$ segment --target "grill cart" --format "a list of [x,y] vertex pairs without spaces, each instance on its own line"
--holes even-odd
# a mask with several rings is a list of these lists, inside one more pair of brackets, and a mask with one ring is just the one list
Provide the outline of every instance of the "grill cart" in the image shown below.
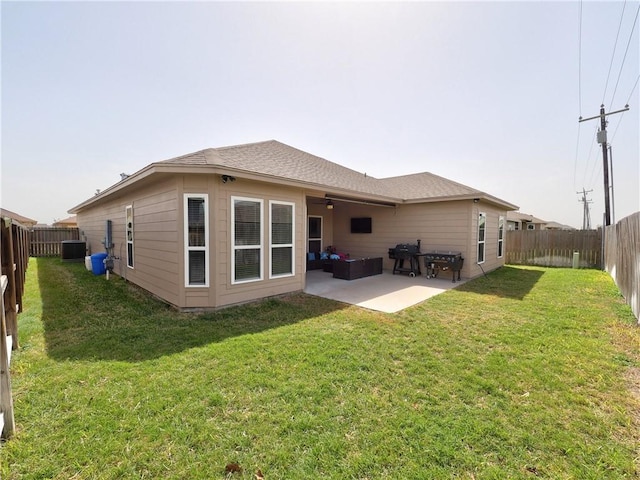
[[461,254],[461,252],[442,252],[432,251],[423,254],[427,278],[436,278],[440,271],[452,271],[452,282],[456,282],[456,271],[457,273],[457,280],[460,281],[460,272],[463,266],[464,259]]
[[389,258],[394,260],[393,274],[400,273],[408,273],[411,278],[421,274],[419,256],[420,258],[420,240],[418,239],[417,244],[398,244],[393,248],[388,249]]

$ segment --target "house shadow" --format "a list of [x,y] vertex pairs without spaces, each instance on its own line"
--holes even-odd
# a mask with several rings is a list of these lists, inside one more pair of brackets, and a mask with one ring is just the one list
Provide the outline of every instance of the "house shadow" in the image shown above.
[[486,295],[491,295],[506,298],[521,300],[530,292],[545,272],[541,270],[534,269],[518,268],[508,266],[504,266],[485,275],[457,287],[457,291],[469,292]]
[[58,259],[37,259],[39,285],[42,302],[42,318],[47,353],[51,358],[62,361],[68,360],[140,362],[165,356],[235,337],[254,334],[294,324],[343,308],[343,304],[326,299],[313,297],[300,293],[206,313],[182,313],[154,298],[147,292],[115,275],[108,280],[104,276],[95,276],[84,268],[84,264],[64,263]]

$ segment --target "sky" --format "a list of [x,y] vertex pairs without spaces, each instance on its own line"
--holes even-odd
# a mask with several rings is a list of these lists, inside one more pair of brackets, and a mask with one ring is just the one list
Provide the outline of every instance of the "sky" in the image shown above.
[[537,217],[581,228],[583,221],[582,189],[587,190],[592,226],[603,224],[604,198],[602,150],[595,137],[600,120],[578,121],[599,114],[602,103],[608,113],[629,106],[629,111],[608,116],[608,140],[612,147],[614,216],[615,221],[640,210],[639,2],[542,1],[532,2],[228,2],[1,2],[1,206],[45,224],[68,217],[68,210],[120,180],[120,173],[134,173],[150,163],[204,149],[273,139],[378,178],[428,171],[494,195]]

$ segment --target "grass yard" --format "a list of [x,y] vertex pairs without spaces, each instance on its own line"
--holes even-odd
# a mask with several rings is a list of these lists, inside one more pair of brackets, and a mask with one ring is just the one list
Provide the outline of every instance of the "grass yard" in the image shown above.
[[20,316],[21,350],[12,357],[12,376],[17,434],[0,447],[0,474],[3,479],[114,479],[118,478],[233,479],[273,479],[630,479],[639,477],[640,329],[609,276],[601,271],[506,267],[397,314],[381,314],[302,294],[202,315],[177,313],[117,278],[106,281],[87,272],[82,264],[64,264],[57,259],[30,260],[25,311]]

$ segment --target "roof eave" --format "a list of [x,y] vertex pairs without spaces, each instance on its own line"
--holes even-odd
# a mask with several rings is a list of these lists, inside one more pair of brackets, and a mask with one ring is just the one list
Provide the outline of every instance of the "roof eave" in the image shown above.
[[433,203],[451,201],[459,201],[472,200],[485,201],[506,209],[507,210],[516,210],[520,208],[515,205],[480,191],[461,195],[439,196],[410,199],[406,199],[401,203],[408,204]]

